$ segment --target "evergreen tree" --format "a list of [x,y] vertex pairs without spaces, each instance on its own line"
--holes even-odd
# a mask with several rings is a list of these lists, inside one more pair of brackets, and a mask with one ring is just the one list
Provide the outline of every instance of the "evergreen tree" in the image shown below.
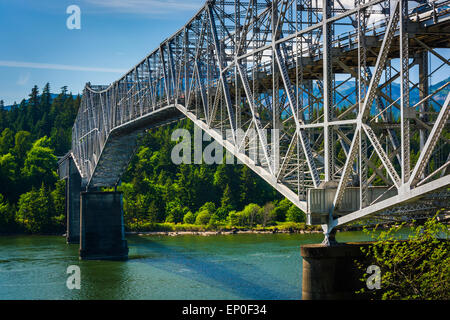
[[7,113],[5,109],[4,102],[3,100],[0,100],[0,132],[3,131],[6,126],[7,122],[7,121],[6,117]]
[[54,208],[52,203],[50,194],[43,184],[39,190],[33,188],[30,192],[23,194],[20,198],[18,205],[18,211],[16,217],[16,221],[27,231],[31,233],[44,233],[52,231],[52,217],[54,214]]
[[16,133],[15,138],[15,143],[14,147],[12,151],[18,160],[19,164],[22,166],[27,153],[30,149],[32,145],[32,138],[30,132],[26,131],[20,131]]
[[0,137],[0,155],[8,153],[14,146],[14,132],[9,128],[5,128],[7,129],[4,129]]

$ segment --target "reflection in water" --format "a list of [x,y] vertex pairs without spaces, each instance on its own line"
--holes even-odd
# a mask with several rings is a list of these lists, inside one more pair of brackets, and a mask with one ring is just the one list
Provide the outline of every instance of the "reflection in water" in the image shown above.
[[[78,261],[78,247],[74,245],[66,245],[63,237],[48,237],[28,236],[0,237],[0,299],[194,299],[256,299],[260,300],[283,299],[301,299],[301,268],[300,245],[310,243],[318,243],[322,241],[322,235],[290,235],[286,234],[268,235],[246,235],[213,236],[209,237],[191,236],[167,237],[163,236],[141,237],[129,237],[130,259],[125,262],[91,261]],[[81,290],[69,290],[66,286],[67,275],[66,270],[71,265],[79,265],[81,270]],[[337,235],[339,241],[356,241],[369,240],[363,233],[345,233]]]

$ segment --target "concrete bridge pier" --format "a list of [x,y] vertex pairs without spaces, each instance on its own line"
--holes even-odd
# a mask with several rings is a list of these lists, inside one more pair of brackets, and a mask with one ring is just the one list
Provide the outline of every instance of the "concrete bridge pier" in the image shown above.
[[67,225],[66,240],[68,244],[80,244],[80,202],[81,182],[81,178],[79,174],[77,169],[75,168],[74,172],[71,172],[70,176],[66,181],[66,199],[67,203],[66,205]]
[[124,260],[128,259],[128,248],[124,230],[122,193],[118,192],[81,192],[81,209],[80,254],[80,259],[85,260]]
[[369,243],[337,243],[331,246],[327,246],[323,244],[318,244],[306,245],[301,247],[301,255],[303,259],[302,282],[302,300],[336,300],[365,299],[366,295],[356,294],[356,291],[360,290],[364,287],[364,283],[360,280],[365,272],[357,267],[355,260],[366,265],[367,261],[360,248],[369,246]]
[[82,188],[82,179],[80,174],[71,155],[67,154],[59,163],[59,172],[60,178],[64,180],[66,184],[66,219],[67,224],[66,235],[66,240],[68,244],[80,244],[80,195]]

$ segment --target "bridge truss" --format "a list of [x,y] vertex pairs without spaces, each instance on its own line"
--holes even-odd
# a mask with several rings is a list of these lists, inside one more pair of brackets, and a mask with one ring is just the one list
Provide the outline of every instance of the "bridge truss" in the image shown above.
[[[408,1],[354,0],[297,0],[269,1],[265,0],[229,1],[218,0],[207,2],[188,23],[111,86],[86,86],[79,113],[73,129],[72,155],[87,188],[113,186],[118,184],[130,158],[138,135],[143,129],[187,117],[306,213],[310,224],[322,224],[326,236],[339,226],[360,221],[402,220],[428,216],[449,207],[450,162],[449,109],[448,81],[437,86],[430,86],[430,78],[439,73],[450,72],[448,55],[450,28],[449,1],[418,1],[408,9]],[[261,155],[257,160],[251,157],[251,145],[256,139]]]

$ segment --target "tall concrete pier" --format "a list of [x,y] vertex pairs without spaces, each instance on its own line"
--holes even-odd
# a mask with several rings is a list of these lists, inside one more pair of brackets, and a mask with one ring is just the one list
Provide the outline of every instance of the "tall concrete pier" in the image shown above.
[[79,244],[80,240],[80,195],[82,188],[82,180],[79,172],[71,155],[69,154],[59,161],[59,172],[60,178],[65,180],[66,184],[66,214],[67,222],[66,239],[68,244]]
[[128,257],[128,249],[124,231],[122,193],[114,192],[82,192],[86,189],[82,178],[71,153],[69,153],[59,161],[59,173],[60,179],[66,180],[66,204],[67,226],[66,238],[68,244],[80,244],[80,258],[87,260],[126,260]]
[[363,288],[364,284],[361,280],[364,272],[357,267],[355,260],[363,263],[366,259],[360,248],[369,245],[369,243],[347,243],[345,244],[338,244],[331,246],[326,246],[321,244],[307,245],[301,247],[301,254],[303,258],[302,287],[302,300],[337,300],[360,299],[367,298],[363,295],[357,295],[355,292]]
[[126,260],[128,257],[128,251],[127,242],[125,238],[123,218],[122,193],[116,192],[83,192],[81,195],[81,224],[80,247],[80,258],[83,260]]
[[67,217],[67,233],[66,239],[68,244],[79,244],[80,240],[80,204],[81,182],[81,178],[78,171],[75,166],[72,159],[70,166],[70,175],[66,185]]

